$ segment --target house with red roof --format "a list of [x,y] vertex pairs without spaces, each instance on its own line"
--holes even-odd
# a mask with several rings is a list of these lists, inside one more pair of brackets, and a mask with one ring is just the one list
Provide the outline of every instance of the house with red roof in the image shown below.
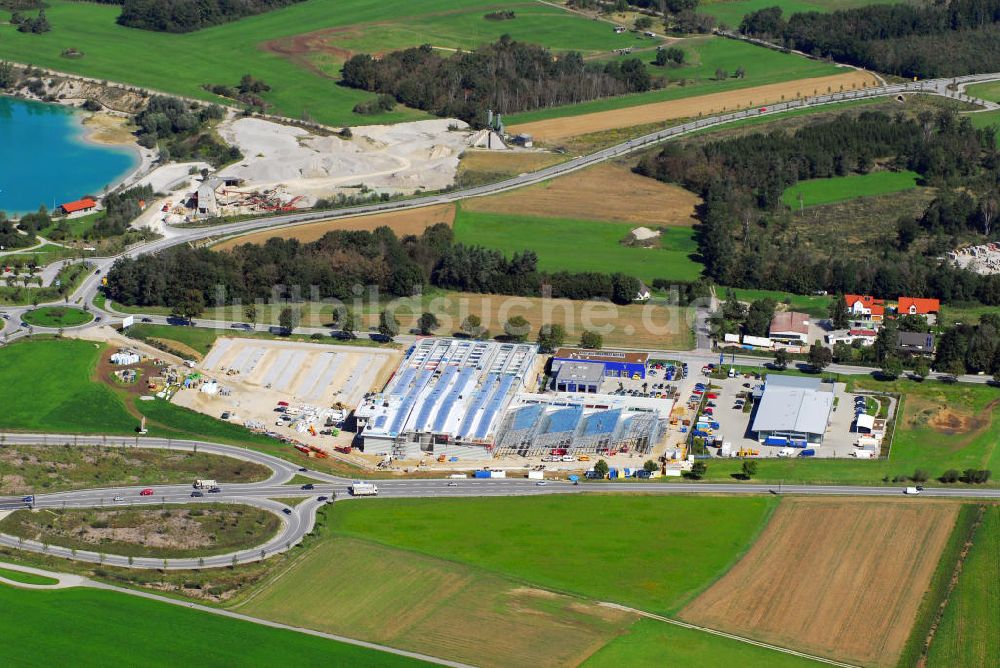
[[885,310],[884,300],[875,298],[869,295],[855,295],[849,294],[845,296],[846,305],[852,315],[875,322],[880,322],[884,320]]
[[900,315],[927,315],[939,313],[940,308],[940,303],[938,299],[930,298],[922,298],[900,297],[898,301],[897,313]]
[[97,206],[97,202],[88,197],[74,201],[61,204],[60,208],[64,214],[69,215],[79,213],[84,213],[92,211]]

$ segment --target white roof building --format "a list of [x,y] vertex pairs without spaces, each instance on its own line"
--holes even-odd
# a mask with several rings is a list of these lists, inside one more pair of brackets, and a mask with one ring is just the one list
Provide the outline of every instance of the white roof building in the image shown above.
[[832,384],[824,386],[819,378],[815,378],[770,374],[766,379],[763,392],[758,405],[751,429],[756,433],[760,443],[770,445],[791,445],[800,446],[821,444],[830,420],[834,397]]

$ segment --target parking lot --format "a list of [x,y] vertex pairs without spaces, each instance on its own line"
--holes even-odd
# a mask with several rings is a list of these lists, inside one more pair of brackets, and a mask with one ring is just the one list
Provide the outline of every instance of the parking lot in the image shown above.
[[[735,378],[713,379],[698,374],[697,382],[710,385],[705,394],[714,394],[715,398],[706,400],[706,417],[719,426],[710,430],[709,439],[731,444],[731,456],[737,456],[741,450],[759,453],[759,457],[799,456],[801,449],[777,446],[761,445],[750,430],[756,409],[751,400],[745,399],[746,394],[763,385],[764,379],[750,374],[738,374]],[[838,458],[857,456],[859,448],[854,445],[862,435],[853,430],[855,418],[855,398],[862,395],[847,393],[844,383],[834,383],[834,405],[822,445],[814,447],[816,457]],[[680,400],[685,403],[692,396],[689,390]],[[713,447],[708,451],[713,455],[719,455],[719,449]],[[879,408],[868,404],[867,413]],[[894,408],[890,401],[889,415]]]

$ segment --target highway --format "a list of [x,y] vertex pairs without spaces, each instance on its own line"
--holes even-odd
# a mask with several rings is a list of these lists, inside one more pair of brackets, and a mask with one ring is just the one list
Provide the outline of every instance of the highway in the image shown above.
[[[1000,80],[1000,72],[952,78],[901,83],[821,95],[778,103],[764,107],[737,111],[701,118],[665,128],[565,162],[490,184],[392,202],[364,205],[329,211],[307,211],[203,227],[176,228],[162,238],[136,246],[116,256],[90,259],[96,272],[87,277],[71,296],[70,302],[88,305],[102,320],[114,318],[115,314],[93,307],[92,302],[100,285],[101,278],[117,259],[158,252],[177,245],[193,243],[210,238],[221,239],[254,231],[287,227],[309,222],[417,208],[495,194],[533,184],[566,174],[646,148],[664,141],[728,123],[761,116],[771,116],[794,110],[859,99],[905,94],[922,93],[953,97],[958,96],[948,87]],[[29,335],[28,329],[18,327],[20,316],[27,308],[9,309],[11,319],[1,331],[10,340]],[[39,333],[52,331],[36,328]]]
[[[201,557],[171,559],[128,557],[91,551],[71,550],[0,533],[0,545],[71,559],[130,568],[163,568],[172,569],[215,568],[265,559],[296,546],[314,527],[317,509],[329,502],[366,502],[369,497],[353,498],[347,490],[353,480],[304,468],[295,463],[257,451],[210,442],[143,437],[125,438],[118,436],[71,436],[9,433],[0,435],[4,444],[66,444],[82,447],[150,448],[205,452],[251,461],[272,469],[271,477],[258,483],[220,484],[221,491],[192,497],[193,486],[181,484],[101,488],[33,495],[35,509],[92,508],[135,508],[198,503],[247,504],[273,513],[282,520],[278,533],[260,545],[239,551]],[[774,485],[750,483],[706,483],[653,481],[601,482],[534,481],[521,478],[499,479],[391,479],[370,481],[378,485],[378,498],[423,498],[521,496],[588,493],[637,494],[731,494],[750,495],[773,494],[901,497],[903,486],[813,485]],[[923,497],[981,499],[1000,499],[1000,489],[926,487],[914,503]],[[20,497],[0,498],[0,515],[26,506]],[[313,490],[289,482],[295,474],[313,479]],[[301,498],[305,499],[293,507],[274,499]],[[152,495],[142,496],[140,490],[153,489]]]

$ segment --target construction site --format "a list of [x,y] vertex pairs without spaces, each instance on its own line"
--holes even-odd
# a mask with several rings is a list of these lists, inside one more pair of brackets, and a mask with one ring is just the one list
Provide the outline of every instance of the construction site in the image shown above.
[[246,427],[282,440],[294,441],[315,453],[326,453],[335,448],[350,449],[351,435],[341,432],[351,411],[372,389],[385,383],[399,358],[399,352],[392,349],[368,348],[259,339],[220,338],[191,375],[194,380],[174,396],[175,403]]

